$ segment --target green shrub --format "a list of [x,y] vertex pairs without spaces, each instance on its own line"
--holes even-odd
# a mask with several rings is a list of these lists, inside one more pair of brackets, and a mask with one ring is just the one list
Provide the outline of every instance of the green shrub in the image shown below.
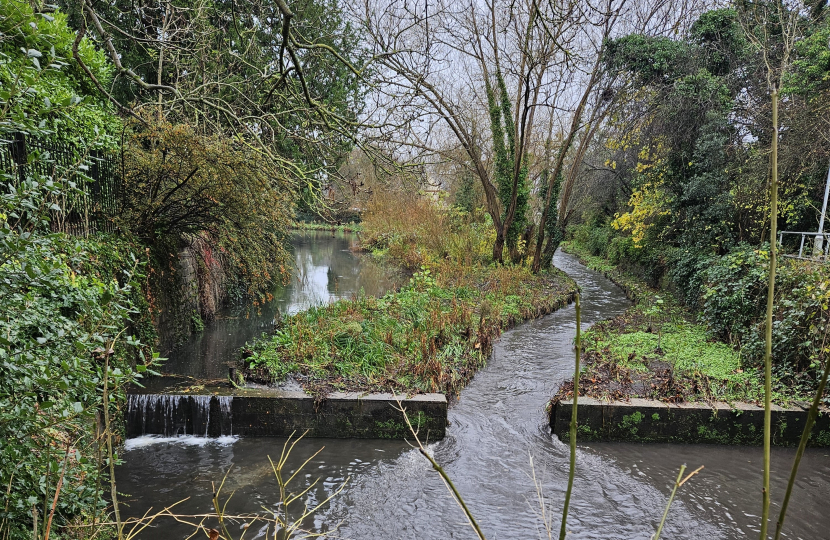
[[[105,235],[83,238],[51,233],[50,222],[62,209],[56,202],[81,196],[78,189],[68,178],[80,179],[92,164],[86,152],[113,145],[121,124],[106,101],[89,96],[89,83],[69,57],[75,34],[66,26],[66,17],[58,11],[35,14],[27,1],[11,0],[0,3],[0,145],[6,146],[17,132],[41,140],[72,142],[76,150],[74,166],[64,166],[47,151],[30,150],[26,167],[0,170],[0,419],[0,483],[3,495],[0,507],[0,539],[33,538],[33,507],[40,516],[36,537],[44,537],[46,515],[56,500],[51,536],[59,539],[63,525],[106,508],[98,480],[105,482],[95,424],[101,410],[116,412],[124,399],[123,387],[151,366],[153,358],[141,343],[141,337],[154,339],[146,302],[141,293],[144,250],[128,239]],[[83,59],[105,84],[111,71],[89,40],[81,40],[78,48]],[[105,372],[109,394],[105,403],[102,391]],[[60,493],[55,489],[66,464]]]
[[[776,283],[776,293],[774,301],[773,360],[779,378],[789,384],[814,386],[815,372],[827,362],[830,327],[830,266],[823,264],[785,259],[781,261]],[[742,243],[723,257],[712,260],[712,264],[702,272],[705,277],[702,300],[702,316],[712,334],[741,348],[742,357],[751,365],[761,365],[764,353],[764,322],[767,290],[766,280],[769,269],[769,246],[764,244],[759,250]]]
[[[153,362],[142,347],[137,334],[150,333],[148,320],[141,319],[147,308],[140,294],[141,265],[129,243],[109,237],[85,239],[50,233],[44,216],[30,210],[49,207],[41,205],[46,193],[56,196],[64,187],[50,178],[31,177],[3,195],[0,210],[0,302],[4,310],[0,323],[0,481],[8,495],[9,506],[3,517],[11,538],[31,537],[32,506],[36,506],[43,516],[45,505],[50,505],[65,456],[70,455],[56,511],[56,529],[72,517],[89,512],[103,502],[97,483],[95,424],[97,413],[106,405],[116,411],[123,400],[123,387]],[[106,352],[110,347],[109,401],[102,402],[102,382]]]

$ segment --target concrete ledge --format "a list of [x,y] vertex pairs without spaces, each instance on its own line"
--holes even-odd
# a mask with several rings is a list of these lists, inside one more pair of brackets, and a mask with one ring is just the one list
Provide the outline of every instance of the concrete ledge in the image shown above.
[[[695,403],[670,404],[654,400],[632,399],[628,402],[608,402],[580,396],[578,404],[578,418],[577,439],[584,442],[601,441],[702,443],[742,445],[761,445],[763,441],[764,409],[749,403],[717,404]],[[774,405],[772,413],[772,443],[781,446],[798,445],[807,418],[807,408],[796,407],[785,409]],[[553,431],[562,441],[568,441],[573,401],[561,401],[553,406],[550,413],[550,424]],[[830,411],[822,410],[816,420],[809,442],[810,446],[830,446]]]
[[[303,392],[268,389],[249,389],[207,388],[198,393],[138,394],[129,395],[126,419],[127,437],[152,434],[172,436],[189,434],[210,436],[235,435],[246,437],[287,437],[293,432],[301,433],[309,429],[308,437],[403,439],[411,436],[392,394],[332,393],[320,402]],[[444,437],[447,424],[447,400],[443,394],[423,394],[410,397],[403,395],[398,396],[414,427],[419,430],[422,437],[436,440]]]

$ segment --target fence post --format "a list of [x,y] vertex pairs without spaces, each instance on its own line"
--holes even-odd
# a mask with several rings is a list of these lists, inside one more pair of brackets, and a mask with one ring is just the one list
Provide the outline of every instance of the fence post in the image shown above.
[[11,155],[14,163],[17,165],[19,180],[21,184],[25,181],[26,173],[25,168],[27,164],[27,152],[25,134],[21,132],[16,132],[14,135],[14,139],[10,144]]

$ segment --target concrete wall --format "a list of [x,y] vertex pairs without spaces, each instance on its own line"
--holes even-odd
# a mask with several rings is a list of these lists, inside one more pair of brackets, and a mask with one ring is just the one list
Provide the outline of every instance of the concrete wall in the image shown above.
[[[159,394],[129,396],[127,418],[127,437],[151,434],[170,436],[188,434],[215,436],[229,434],[250,437],[286,437],[295,432],[299,435],[308,430],[308,437],[354,438],[382,438],[395,439],[412,438],[400,411],[396,410],[397,403],[391,394],[332,393],[320,402],[305,393],[264,389],[243,389],[232,391],[217,389],[217,394],[202,396]],[[442,393],[398,397],[422,440],[436,440],[444,437],[447,424],[447,400]]]
[[[764,409],[753,404],[741,403],[717,403],[713,405],[702,403],[669,404],[652,400],[632,399],[628,402],[607,402],[580,396],[578,403],[578,418],[577,439],[584,442],[601,441],[704,443],[746,445],[761,445],[763,440]],[[798,444],[807,418],[807,406],[786,409],[774,406],[772,413],[772,444],[785,446]],[[551,407],[550,424],[554,432],[562,441],[568,441],[572,408],[572,401],[562,401]],[[819,414],[813,429],[809,445],[814,446],[830,446],[830,410]]]

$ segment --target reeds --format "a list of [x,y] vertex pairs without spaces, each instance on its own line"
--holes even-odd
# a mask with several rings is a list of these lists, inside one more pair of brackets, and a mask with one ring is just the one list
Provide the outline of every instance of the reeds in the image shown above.
[[773,123],[771,169],[772,169],[770,214],[771,218],[770,239],[770,262],[766,316],[764,368],[765,377],[764,406],[763,468],[762,507],[762,520],[760,530],[760,540],[766,540],[769,518],[770,494],[771,444],[772,342],[773,313],[777,249],[778,177],[777,161],[778,153],[778,99],[779,95],[777,87],[772,88],[772,119]]
[[568,483],[565,496],[559,539],[564,540],[566,536],[566,526],[567,518],[575,474],[576,444],[578,414],[577,407],[578,403],[581,349],[581,314],[580,295],[578,292],[575,296],[576,322],[575,353],[576,353],[574,375],[574,384],[572,413],[569,431],[570,455]]
[[[251,529],[261,532],[264,524],[264,535],[265,539],[282,540],[298,537],[306,538],[325,536],[325,534],[303,529],[304,522],[339,494],[351,478],[347,478],[323,500],[311,507],[305,502],[305,495],[318,484],[319,478],[304,486],[293,486],[296,479],[305,477],[302,472],[309,462],[321,452],[324,447],[313,454],[292,472],[288,473],[290,455],[295,446],[306,434],[296,437],[292,434],[284,443],[279,459],[275,462],[269,458],[278,489],[277,512],[273,507],[263,506],[261,513],[239,514],[228,512],[228,506],[235,492],[231,492],[225,499],[223,490],[232,466],[230,466],[218,486],[212,484],[213,492],[211,499],[213,511],[209,513],[186,514],[175,511],[177,506],[190,498],[186,498],[155,512],[150,508],[141,516],[83,525],[68,526],[68,528],[88,530],[87,538],[94,538],[100,531],[113,526],[117,527],[119,537],[125,540],[133,540],[149,526],[158,526],[165,519],[193,527],[189,539],[204,535],[213,540],[244,540],[246,533]],[[231,523],[242,532],[232,533]]]

